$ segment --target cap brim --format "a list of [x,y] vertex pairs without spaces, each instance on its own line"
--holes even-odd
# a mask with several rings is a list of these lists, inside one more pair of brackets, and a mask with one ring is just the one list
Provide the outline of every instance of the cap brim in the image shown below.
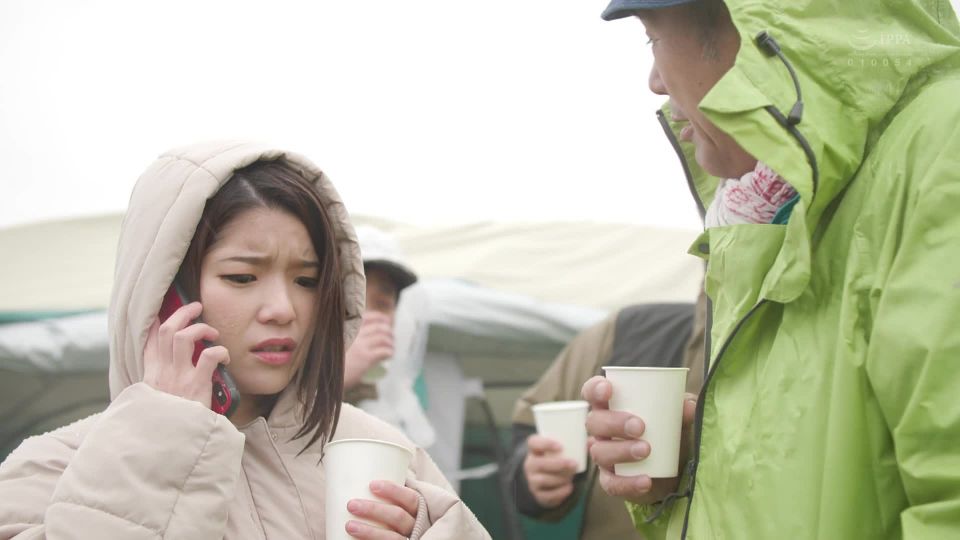
[[674,6],[693,2],[697,0],[612,0],[600,17],[605,20],[610,21],[632,16],[634,12],[639,10],[656,9]]
[[397,293],[415,283],[418,279],[416,275],[404,267],[390,261],[380,260],[369,260],[364,262],[364,265],[374,266],[382,269],[388,273],[395,284],[397,288]]

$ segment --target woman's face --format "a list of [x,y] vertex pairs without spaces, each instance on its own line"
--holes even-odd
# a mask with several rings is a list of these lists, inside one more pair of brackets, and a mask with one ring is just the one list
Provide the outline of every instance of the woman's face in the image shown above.
[[253,403],[258,396],[274,396],[288,385],[304,361],[312,334],[317,300],[318,260],[307,230],[299,219],[279,209],[256,208],[241,213],[221,230],[218,238],[202,259],[200,275],[200,298],[203,305],[202,319],[220,332],[219,344],[228,348],[230,357],[229,372],[235,380],[243,403]]

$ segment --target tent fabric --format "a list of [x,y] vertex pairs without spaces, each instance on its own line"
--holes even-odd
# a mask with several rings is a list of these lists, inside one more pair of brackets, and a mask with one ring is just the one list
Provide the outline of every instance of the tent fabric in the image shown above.
[[[417,226],[357,216],[352,219],[356,224],[372,224],[394,235],[413,267],[421,277],[454,277],[492,289],[531,296],[541,301],[574,305],[609,311],[634,303],[694,301],[702,280],[702,262],[686,254],[686,248],[696,237],[698,232],[624,224],[563,222],[523,223],[481,223],[452,226]],[[121,214],[21,225],[0,230],[0,252],[18,255],[6,258],[0,290],[0,315],[9,320],[11,315],[43,312],[60,313],[106,309],[109,299]]]
[[[510,354],[519,356],[558,349],[581,330],[603,318],[606,311],[569,305],[541,302],[531,297],[489,289],[459,280],[437,278],[422,280],[422,293],[429,301],[425,318],[431,330],[428,349],[461,355],[465,359],[487,356]],[[0,325],[0,369],[18,373],[71,374],[106,370],[109,360],[106,312],[98,311],[93,313],[43,320]]]

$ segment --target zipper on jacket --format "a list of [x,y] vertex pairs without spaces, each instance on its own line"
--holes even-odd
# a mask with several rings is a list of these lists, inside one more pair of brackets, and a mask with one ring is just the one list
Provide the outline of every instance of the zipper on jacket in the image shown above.
[[695,202],[702,221],[705,218],[706,210],[696,190],[692,175],[685,156],[682,151],[679,142],[673,132],[662,110],[658,109],[656,113],[661,126],[678,157],[686,179],[688,187]]
[[[764,109],[799,143],[812,169],[812,191],[811,198],[815,197],[819,185],[819,170],[815,154],[808,142],[796,126],[802,121],[803,103],[799,80],[790,62],[782,52],[778,42],[764,30],[756,36],[754,42],[762,51],[771,56],[775,56],[781,61],[788,71],[795,88],[797,99],[788,116],[772,105]],[[694,445],[694,456],[691,466],[689,496],[681,534],[681,540],[686,539],[693,502],[696,476],[699,465],[705,400],[710,382],[726,351],[743,326],[768,300],[761,300],[739,321],[720,349],[715,360],[707,372],[697,400],[694,429],[695,440]],[[710,336],[712,325],[712,306],[708,298],[709,317],[706,326],[706,339]],[[681,161],[692,189],[691,176],[681,152]],[[679,149],[671,132],[667,129],[668,135],[675,148]],[[694,191],[698,207],[702,208],[702,204]],[[658,111],[662,125],[664,125],[662,111]],[[709,344],[705,352],[709,361]]]
[[[761,300],[739,321],[718,352],[717,357],[711,365],[702,386],[697,402],[694,427],[694,456],[690,468],[688,504],[685,513],[681,536],[681,540],[686,538],[690,514],[692,507],[695,490],[695,481],[699,464],[705,401],[709,383],[716,371],[724,354],[745,323],[757,312],[760,307],[766,304],[768,300]],[[705,331],[709,334],[710,330],[709,326]],[[709,321],[711,327],[713,321]],[[706,353],[709,355],[709,348]]]

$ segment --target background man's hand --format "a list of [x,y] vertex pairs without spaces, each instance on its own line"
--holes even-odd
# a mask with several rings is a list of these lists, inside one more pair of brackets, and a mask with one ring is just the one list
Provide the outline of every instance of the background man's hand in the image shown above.
[[391,317],[383,313],[375,311],[366,311],[363,315],[361,325],[357,337],[345,354],[344,390],[350,389],[360,383],[364,374],[371,368],[381,362],[393,356],[394,350],[393,322]]
[[[641,419],[629,413],[609,410],[609,402],[613,391],[612,386],[603,376],[594,376],[582,386],[582,397],[590,403],[591,410],[587,418],[588,443],[590,455],[598,467],[600,485],[606,493],[640,504],[647,504],[659,501],[678,488],[679,477],[655,479],[645,475],[630,477],[619,476],[614,473],[614,464],[641,460],[649,456],[651,448],[647,442],[640,439],[646,426]],[[688,393],[684,402],[683,421],[685,429],[692,423],[696,404],[696,396]],[[685,448],[681,448],[680,466],[684,466]]]
[[528,451],[523,464],[523,471],[530,491],[540,506],[550,509],[558,506],[573,493],[573,478],[576,472],[577,463],[571,459],[563,457],[560,443],[552,439],[535,434],[527,438]]

